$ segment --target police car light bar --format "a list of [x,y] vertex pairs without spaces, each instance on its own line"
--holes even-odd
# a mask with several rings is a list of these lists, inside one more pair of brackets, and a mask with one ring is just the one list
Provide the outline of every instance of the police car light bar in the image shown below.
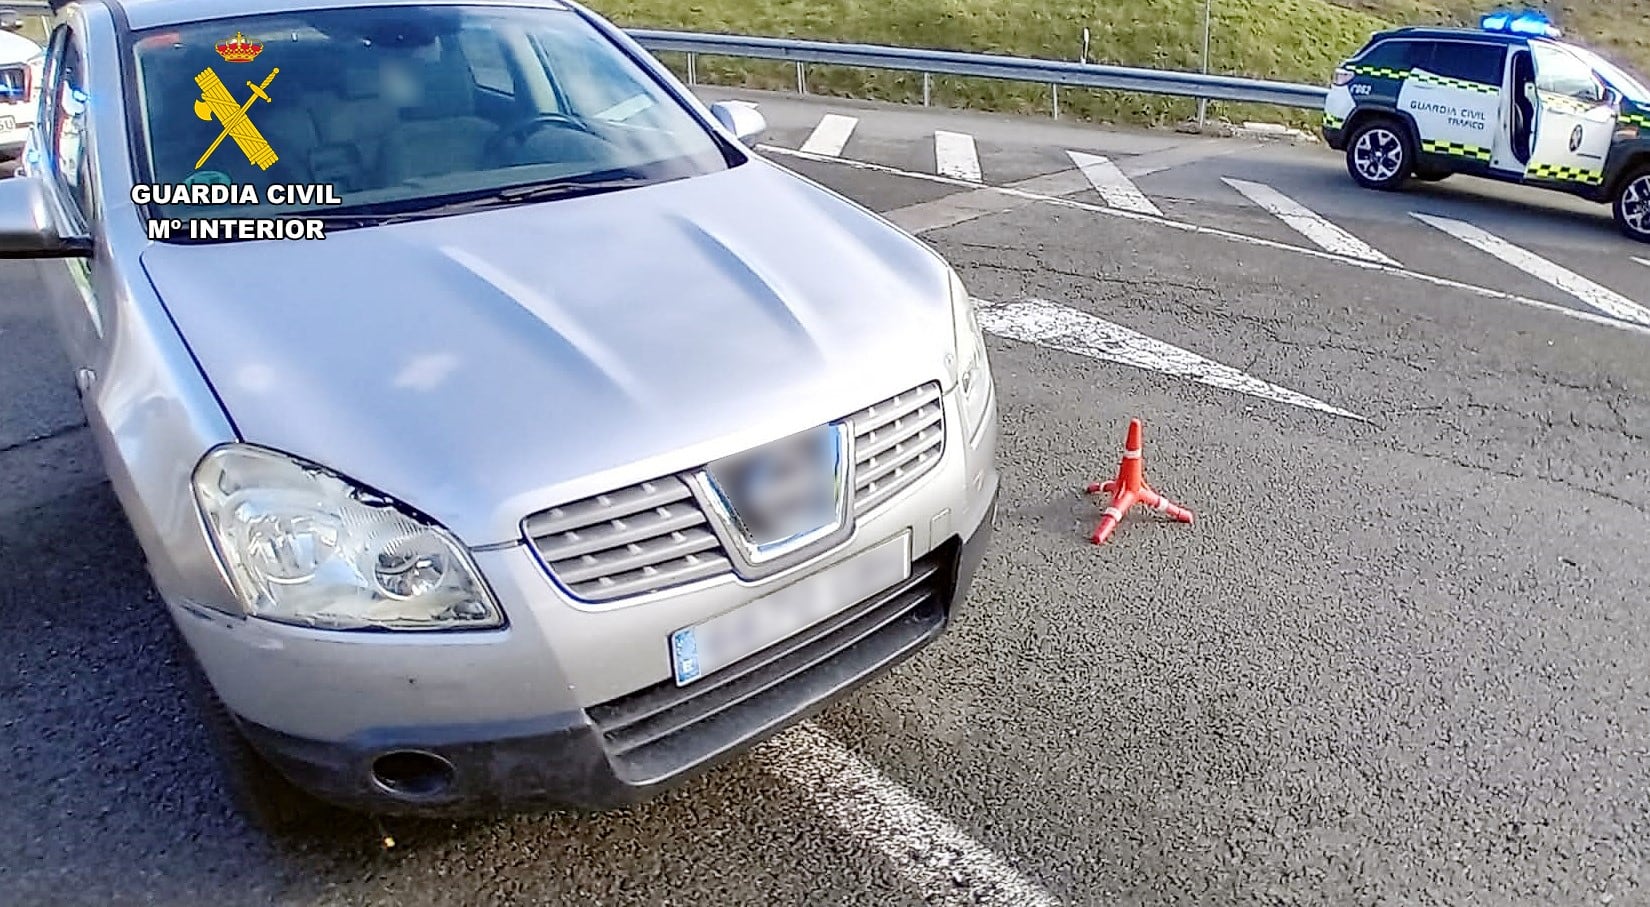
[[1531,10],[1520,13],[1501,12],[1485,15],[1480,22],[1480,28],[1484,30],[1532,36],[1555,38],[1562,38],[1562,31],[1551,23],[1545,14],[1536,10]]

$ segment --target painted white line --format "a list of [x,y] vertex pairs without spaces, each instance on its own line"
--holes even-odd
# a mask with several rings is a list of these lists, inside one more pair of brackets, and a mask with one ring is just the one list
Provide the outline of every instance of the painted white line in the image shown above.
[[[1077,200],[1010,187],[985,186],[982,190],[1056,206],[1151,224],[1188,233],[1220,238],[1241,244],[1284,251],[1374,272],[1403,277],[1439,287],[1462,291],[1482,298],[1511,303],[1608,328],[1650,336],[1650,327],[1519,295],[1391,265],[1348,258],[1316,249],[1161,217],[1114,209]],[[954,178],[906,170],[868,162],[806,154],[779,146],[759,145],[758,149],[765,153],[839,164],[854,169],[890,174],[917,180],[974,189],[982,188]]]
[[1161,212],[1112,161],[1105,157],[1076,151],[1068,151],[1068,155],[1109,206],[1127,211],[1156,216],[1163,216]]
[[800,149],[805,152],[832,157],[840,156],[858,123],[857,118],[834,114],[825,114]]
[[1585,304],[1614,317],[1644,325],[1650,325],[1650,310],[1611,290],[1518,246],[1512,244],[1469,223],[1442,217],[1412,212],[1412,216],[1493,256],[1508,264],[1573,296]]
[[1243,372],[1079,310],[1047,301],[1032,299],[1018,302],[996,303],[981,302],[977,315],[983,329],[996,335],[1119,364],[1187,378],[1206,385],[1367,423],[1371,420],[1322,401],[1267,382]]
[[938,174],[975,183],[982,182],[982,174],[974,140],[971,135],[938,130],[934,134],[936,165]]
[[1650,267],[1650,259],[1647,259],[1634,257],[1634,261],[1635,261],[1647,267]]
[[1047,892],[1018,873],[1012,866],[924,805],[903,788],[860,759],[812,723],[806,723],[761,745],[753,753],[767,771],[791,783],[814,807],[834,821],[841,830],[880,852],[907,882],[919,889],[928,904],[1004,907],[1057,907],[1058,902]]
[[1325,250],[1338,254],[1391,265],[1399,265],[1396,261],[1304,206],[1268,185],[1231,178],[1223,178],[1224,182],[1253,202],[1281,220],[1292,229]]

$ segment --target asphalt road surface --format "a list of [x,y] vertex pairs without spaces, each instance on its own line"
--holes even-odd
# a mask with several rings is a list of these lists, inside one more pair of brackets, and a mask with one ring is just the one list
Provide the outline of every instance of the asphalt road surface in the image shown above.
[[[914,230],[950,258],[982,300],[1001,400],[1005,489],[998,537],[963,620],[937,645],[808,726],[649,805],[605,816],[521,816],[466,823],[388,821],[389,849],[372,823],[340,815],[323,831],[275,842],[249,832],[227,808],[182,684],[170,631],[87,437],[29,264],[0,266],[0,752],[0,903],[898,905],[903,904],[1420,904],[1573,905],[1650,903],[1650,572],[1642,553],[1650,523],[1650,334],[1632,324],[1650,298],[1649,252],[1616,236],[1603,209],[1552,195],[1456,179],[1390,196],[1354,189],[1336,156],[1319,147],[1085,128],[1040,121],[768,97],[771,156]],[[1146,471],[1157,488],[1197,511],[1192,527],[1134,514],[1103,549],[1086,542],[1100,509],[1081,489],[1115,471],[1126,421],[1146,420]],[[840,120],[799,157],[828,112]]]

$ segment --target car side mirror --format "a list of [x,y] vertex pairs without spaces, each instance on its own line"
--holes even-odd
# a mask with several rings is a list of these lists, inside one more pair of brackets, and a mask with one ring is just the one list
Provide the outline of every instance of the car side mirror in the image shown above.
[[1602,103],[1613,108],[1619,109],[1622,96],[1620,92],[1610,86],[1604,86],[1603,93]]
[[31,259],[89,257],[93,244],[88,236],[65,236],[60,234],[53,221],[45,184],[37,177],[20,176],[0,180],[0,259]]
[[767,130],[767,121],[755,104],[739,101],[723,101],[711,105],[711,111],[720,124],[742,142],[749,144],[760,138]]

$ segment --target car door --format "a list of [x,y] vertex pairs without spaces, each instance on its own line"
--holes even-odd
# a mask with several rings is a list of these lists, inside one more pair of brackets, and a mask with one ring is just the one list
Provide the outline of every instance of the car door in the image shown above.
[[1433,41],[1417,45],[1411,59],[1411,70],[1400,95],[1400,109],[1408,112],[1416,123],[1422,157],[1445,167],[1469,169],[1490,164],[1503,117],[1501,91],[1505,66],[1506,46],[1500,43],[1460,41]]
[[[42,102],[36,142],[31,151],[39,160],[30,164],[30,174],[44,180],[63,233],[90,234],[98,214],[97,195],[93,173],[90,122],[85,114],[87,101],[83,45],[69,26],[63,24],[53,33],[44,72],[46,97]],[[79,371],[83,390],[88,369],[94,365],[104,336],[104,319],[93,290],[93,270],[97,265],[94,257],[39,260],[39,274],[72,365]]]
[[1573,187],[1595,187],[1603,184],[1605,162],[1616,127],[1617,112],[1607,99],[1604,87],[1587,63],[1549,42],[1531,42],[1535,73],[1533,87],[1536,116],[1534,145],[1525,180]]

